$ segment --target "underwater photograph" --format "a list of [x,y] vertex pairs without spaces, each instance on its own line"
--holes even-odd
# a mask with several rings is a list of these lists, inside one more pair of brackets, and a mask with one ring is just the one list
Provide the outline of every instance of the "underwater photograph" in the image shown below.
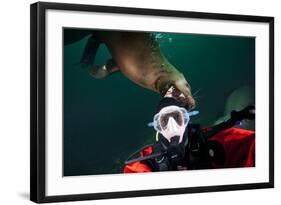
[[255,167],[255,37],[199,34],[103,30],[71,28],[63,28],[63,176],[71,176],[132,173],[167,171],[183,171],[206,169]]

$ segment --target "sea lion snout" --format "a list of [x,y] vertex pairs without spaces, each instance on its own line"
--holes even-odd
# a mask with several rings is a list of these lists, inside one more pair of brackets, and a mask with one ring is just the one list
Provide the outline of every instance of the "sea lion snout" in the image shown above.
[[[191,92],[191,88],[187,81],[186,80],[183,74],[179,72],[174,68],[173,67],[168,70],[169,71],[161,70],[161,75],[159,75],[155,82],[155,89],[163,96],[164,96],[170,87],[173,86],[178,90],[178,94],[174,94],[173,98],[174,97],[179,101],[187,105],[185,106],[189,108],[187,109],[192,109],[195,107],[195,103],[196,104]],[[183,93],[184,97],[182,97],[181,93],[182,95]]]

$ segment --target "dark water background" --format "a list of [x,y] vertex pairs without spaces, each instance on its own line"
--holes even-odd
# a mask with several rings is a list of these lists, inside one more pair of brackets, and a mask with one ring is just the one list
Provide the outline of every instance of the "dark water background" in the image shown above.
[[[87,37],[77,42],[64,47],[64,164],[64,176],[103,174],[110,174],[122,172],[123,163],[129,155],[144,145],[153,142],[155,133],[153,129],[146,124],[152,120],[155,108],[160,98],[158,94],[143,88],[133,83],[120,73],[116,73],[103,80],[97,80],[90,76],[87,71],[78,65],[87,40]],[[208,35],[182,34],[157,34],[162,51],[168,59],[186,78],[191,86],[197,102],[197,109],[201,113],[192,119],[193,122],[199,123],[204,126],[210,126],[223,115],[226,101],[230,93],[242,86],[248,86],[254,90],[255,78],[255,39],[251,37],[239,37]],[[101,64],[111,56],[103,45],[99,50],[96,59],[97,64]],[[251,100],[253,103],[255,98],[251,96]]]

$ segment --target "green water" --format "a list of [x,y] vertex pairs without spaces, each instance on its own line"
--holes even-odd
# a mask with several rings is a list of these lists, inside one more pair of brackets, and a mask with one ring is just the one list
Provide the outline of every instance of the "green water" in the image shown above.
[[[147,123],[152,121],[155,108],[160,98],[158,94],[134,84],[120,73],[116,73],[103,80],[97,80],[90,76],[87,71],[79,66],[79,62],[87,40],[87,37],[77,42],[64,46],[64,143],[64,176],[70,176],[79,175],[110,174],[122,172],[123,163],[130,154],[146,144],[153,142],[155,133],[152,128],[147,127]],[[227,98],[232,91],[242,86],[247,86],[254,90],[255,78],[255,37],[240,37],[186,34],[163,34],[159,40],[162,51],[168,59],[177,69],[183,73],[191,86],[197,101],[196,109],[200,111],[199,115],[193,118],[192,122],[199,123],[204,126],[210,126],[224,113],[224,109]],[[111,56],[103,45],[97,55],[96,61],[99,65]],[[254,97],[252,97],[251,102],[254,102]]]

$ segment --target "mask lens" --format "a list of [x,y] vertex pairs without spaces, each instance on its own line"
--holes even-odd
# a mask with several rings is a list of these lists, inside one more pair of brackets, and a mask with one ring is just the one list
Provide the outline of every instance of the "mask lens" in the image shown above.
[[168,124],[169,119],[170,117],[174,119],[176,123],[180,126],[183,124],[183,114],[179,111],[174,111],[172,112],[161,114],[160,119],[160,125],[162,129],[166,129]]
[[156,114],[154,117],[154,129],[158,131],[159,133],[161,130],[161,129],[159,121],[159,114]]

